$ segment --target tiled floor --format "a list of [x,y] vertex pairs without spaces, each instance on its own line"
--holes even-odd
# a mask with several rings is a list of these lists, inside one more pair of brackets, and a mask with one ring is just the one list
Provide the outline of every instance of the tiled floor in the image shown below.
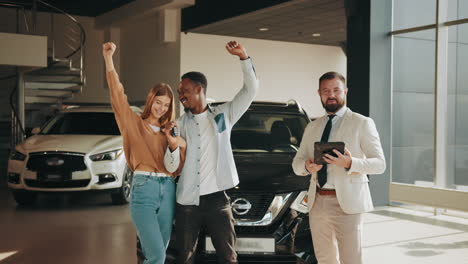
[[386,207],[384,208],[379,208],[374,212],[366,214],[364,220],[364,239],[363,243],[365,263],[394,264],[394,263],[403,264],[439,264],[443,263],[452,264],[463,264],[468,263],[468,219],[457,217],[442,215],[434,216],[434,213],[417,211],[398,207]]
[[[130,264],[135,263],[135,232],[129,216],[128,206],[111,206],[109,197],[105,195],[96,195],[61,197],[42,197],[34,208],[18,208],[3,184],[0,188],[0,264],[82,264],[95,263]],[[468,263],[468,219],[446,216],[434,216],[430,213],[394,207],[384,207],[365,215],[364,246],[365,263],[370,264],[410,264],[453,264]]]
[[129,215],[128,206],[112,206],[108,195],[95,194],[91,195],[63,196],[55,195],[39,198],[38,202],[34,208],[18,208],[5,188],[0,187],[0,264],[111,264],[136,264],[136,258],[135,252],[136,238],[135,231]]

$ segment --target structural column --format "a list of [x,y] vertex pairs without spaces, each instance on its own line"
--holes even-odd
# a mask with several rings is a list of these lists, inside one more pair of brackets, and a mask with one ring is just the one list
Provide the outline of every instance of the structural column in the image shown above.
[[367,116],[369,115],[369,82],[370,60],[370,0],[345,0],[345,5],[347,21],[347,39],[346,44],[347,66],[347,85],[350,90],[347,97],[348,100],[347,105],[354,111]]
[[25,129],[25,94],[24,77],[24,73],[22,72],[18,72],[17,83],[17,113],[21,127]]

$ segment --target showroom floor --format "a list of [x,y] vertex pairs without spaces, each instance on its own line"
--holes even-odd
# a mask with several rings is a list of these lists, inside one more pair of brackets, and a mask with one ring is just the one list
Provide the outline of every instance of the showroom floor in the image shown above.
[[[2,182],[0,189],[0,264],[63,264],[104,263],[122,264],[135,263],[135,232],[129,216],[128,206],[111,206],[109,197],[101,194],[70,196],[41,196],[35,208],[18,208]],[[365,263],[372,264],[376,263],[383,264],[389,263],[412,264],[468,263],[468,219],[443,215],[435,217],[430,213],[395,207],[384,207],[365,215],[364,252]]]
[[364,233],[363,250],[365,263],[372,264],[376,263],[381,264],[439,264],[443,263],[458,264],[468,264],[468,218],[463,217],[458,217],[443,215],[434,216],[431,212],[418,211],[399,207],[385,207],[383,208],[377,208],[374,212],[366,214],[364,220]]
[[43,197],[40,196],[37,205],[33,208],[17,208],[13,199],[3,185],[0,189],[0,264],[90,264],[99,263],[103,264],[136,263],[135,250],[136,240],[135,231],[130,219],[128,206],[113,206],[110,202],[110,198],[106,195],[99,194],[72,196],[60,196],[56,195]]

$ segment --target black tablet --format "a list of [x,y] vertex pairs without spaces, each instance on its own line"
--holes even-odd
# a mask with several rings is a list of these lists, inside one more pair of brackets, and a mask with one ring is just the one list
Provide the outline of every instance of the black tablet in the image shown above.
[[333,152],[333,149],[337,149],[340,153],[344,154],[345,144],[344,142],[315,142],[314,145],[314,162],[317,164],[323,164],[327,163],[322,159],[325,154],[329,154],[336,157],[338,156]]

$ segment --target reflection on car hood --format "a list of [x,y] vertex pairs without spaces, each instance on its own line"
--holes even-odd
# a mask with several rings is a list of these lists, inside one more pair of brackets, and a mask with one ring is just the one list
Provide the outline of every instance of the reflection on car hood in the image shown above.
[[310,177],[296,176],[292,168],[292,162],[296,153],[282,153],[278,152],[260,153],[246,153],[234,152],[235,161],[239,176],[240,184],[236,187],[236,191],[246,191],[280,193],[303,190],[306,190],[309,186]]
[[99,153],[99,152],[117,149],[122,147],[122,140],[121,136],[97,135],[36,135],[29,138],[18,146],[28,153],[32,152],[47,151],[64,151],[86,153]]

